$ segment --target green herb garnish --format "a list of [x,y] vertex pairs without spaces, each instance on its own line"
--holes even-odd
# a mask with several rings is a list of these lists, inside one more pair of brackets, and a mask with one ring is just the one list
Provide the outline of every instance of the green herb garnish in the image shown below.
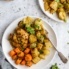
[[35,30],[31,27],[27,27],[26,29],[28,33],[33,34],[35,34]]
[[59,69],[57,65],[57,63],[53,64],[55,65],[52,65],[50,69]]
[[55,0],[56,2],[60,2],[60,0]]
[[39,29],[39,26],[37,25],[35,25],[35,28]]
[[69,42],[66,43],[69,44]]
[[40,54],[43,54],[43,51],[41,50],[39,50]]
[[69,31],[68,32],[69,34]]

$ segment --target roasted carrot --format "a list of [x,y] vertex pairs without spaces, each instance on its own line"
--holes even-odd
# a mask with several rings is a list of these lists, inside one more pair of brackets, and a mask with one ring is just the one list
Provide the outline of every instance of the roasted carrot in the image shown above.
[[21,63],[22,59],[20,59],[18,58],[15,62],[17,65]]
[[15,55],[16,54],[14,50],[11,50],[9,53],[9,54],[11,57]]
[[30,65],[31,67],[33,63],[30,61],[29,61],[25,64],[30,67]]
[[16,60],[17,59],[17,55],[15,55],[11,57],[13,58],[11,59]]
[[16,53],[20,53],[20,49],[19,48],[15,48],[14,50]]
[[25,57],[26,62],[27,61],[31,61],[32,60],[32,56],[29,54],[28,53]]
[[30,52],[30,48],[26,48],[24,52],[26,54],[28,54]]
[[26,63],[26,61],[24,59],[21,63],[21,65],[25,65]]
[[24,58],[24,52],[20,52],[19,54],[18,52],[18,57],[22,58],[23,56]]

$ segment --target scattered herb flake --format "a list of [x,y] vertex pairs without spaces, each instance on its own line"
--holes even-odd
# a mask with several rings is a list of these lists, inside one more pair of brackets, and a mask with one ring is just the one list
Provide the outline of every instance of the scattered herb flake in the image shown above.
[[69,31],[68,32],[69,34]]
[[66,43],[69,44],[69,42]]
[[60,2],[60,0],[55,0],[56,2]]
[[59,69],[57,65],[57,63],[56,63],[49,68],[51,69]]

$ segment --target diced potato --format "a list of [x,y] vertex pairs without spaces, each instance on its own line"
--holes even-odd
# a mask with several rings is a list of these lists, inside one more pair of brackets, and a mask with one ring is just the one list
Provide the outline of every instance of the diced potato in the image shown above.
[[64,12],[64,9],[63,8],[60,8],[56,11],[59,13],[60,12]]
[[41,19],[37,18],[35,21],[35,25],[38,25],[39,26],[43,23]]
[[46,49],[47,50],[43,50],[43,54],[45,55],[49,55],[50,54],[50,50]]
[[32,43],[30,46],[30,48],[36,48],[36,43]]
[[27,17],[23,19],[23,23],[26,24],[31,24],[33,22],[33,18],[29,17]]
[[36,34],[36,35],[38,39],[41,35],[41,32],[39,30]]
[[58,15],[58,17],[62,20],[66,21],[66,13],[64,12],[59,12]]
[[30,35],[29,38],[29,42],[32,43],[36,42],[37,40],[36,36],[34,35]]
[[33,63],[37,64],[35,63],[37,63],[41,60],[40,59],[39,57],[35,57],[34,59],[33,57],[33,61],[32,59]]
[[43,23],[41,19],[37,18],[35,21],[35,25],[34,26],[36,30],[42,30],[42,23]]
[[44,39],[44,43],[48,42],[50,40],[48,39]]
[[44,35],[49,33],[43,29],[43,30],[40,31],[41,34]]
[[44,36],[42,35],[38,38],[38,39],[42,44],[44,40]]
[[43,46],[43,44],[42,43],[38,43],[37,46],[38,50],[41,50]]
[[45,2],[44,3],[44,7],[45,11],[50,10],[50,7],[47,1]]
[[52,9],[51,8],[50,13],[52,13],[52,14],[56,12],[56,11]]
[[56,11],[58,7],[58,2],[54,1],[52,1],[50,5],[51,8]]
[[52,45],[50,41],[46,42],[45,43],[46,48],[48,48],[48,49],[52,47]]
[[31,51],[32,55],[32,57],[37,57],[39,54],[39,52],[37,48],[36,48]]
[[45,55],[44,54],[40,54],[39,56],[41,59],[45,59]]

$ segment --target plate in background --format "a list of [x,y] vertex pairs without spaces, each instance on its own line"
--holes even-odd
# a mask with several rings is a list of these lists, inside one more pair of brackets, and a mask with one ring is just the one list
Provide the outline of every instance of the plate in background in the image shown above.
[[[46,15],[50,18],[58,22],[60,22],[64,23],[64,22],[64,21],[59,19],[56,13],[52,14],[48,11],[45,11],[44,7],[44,3],[43,0],[38,0],[39,4],[41,9],[44,13]],[[69,23],[69,17],[67,15],[67,22],[65,22],[65,23]]]

